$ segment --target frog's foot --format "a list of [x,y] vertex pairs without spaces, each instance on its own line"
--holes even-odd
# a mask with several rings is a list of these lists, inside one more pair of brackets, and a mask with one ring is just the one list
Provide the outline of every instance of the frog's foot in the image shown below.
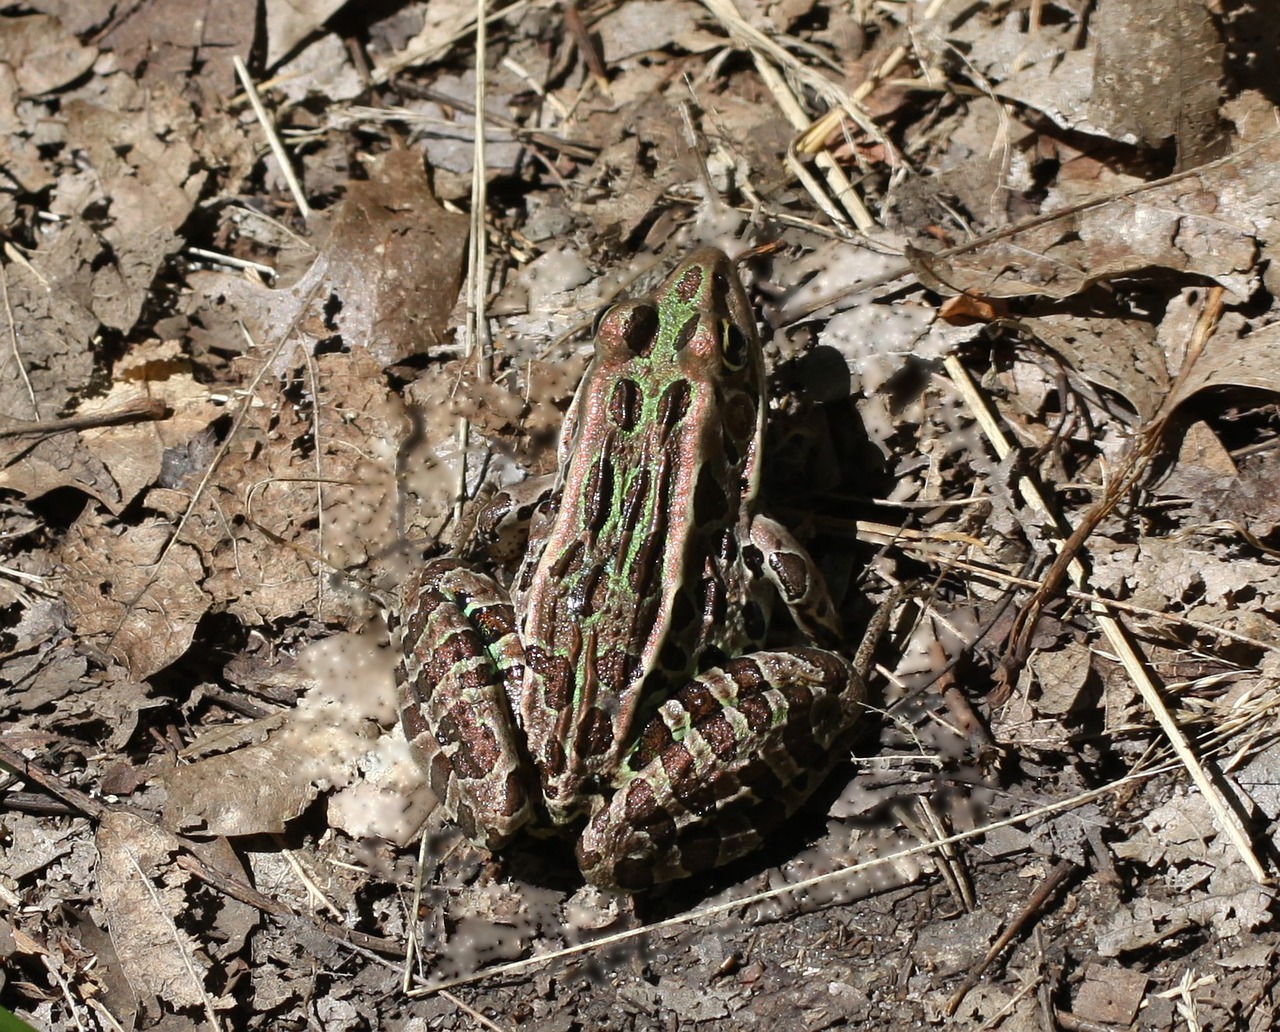
[[645,727],[623,770],[623,781],[606,807],[589,822],[578,845],[578,860],[585,877],[595,884],[634,891],[730,862],[747,853],[805,802],[844,754],[847,737],[863,712],[864,684],[849,662],[838,654],[814,648],[798,647],[750,654],[696,677],[667,700]]

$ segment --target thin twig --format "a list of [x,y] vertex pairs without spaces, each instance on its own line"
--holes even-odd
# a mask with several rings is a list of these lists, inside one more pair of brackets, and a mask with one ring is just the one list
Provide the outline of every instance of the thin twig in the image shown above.
[[185,249],[187,254],[206,261],[233,268],[252,270],[272,280],[276,278],[278,274],[276,270],[270,266],[261,263],[206,249],[192,246]]
[[276,158],[300,214],[306,219],[310,219],[312,212],[293,169],[289,158],[275,130],[274,124],[265,109],[244,63],[238,55],[233,57],[233,65],[254,111],[266,135],[269,146]]
[[1011,942],[1072,872],[1077,869],[1077,865],[1067,860],[1061,860],[1040,883],[1030,898],[989,949],[983,959],[969,971],[962,983],[949,1000],[945,1008],[946,1016],[954,1015],[965,997],[1007,945]]
[[51,436],[62,433],[131,423],[164,420],[172,414],[170,408],[160,399],[153,398],[140,400],[118,409],[79,415],[46,421],[26,422],[8,422],[0,427],[0,438],[27,436]]
[[[475,71],[475,137],[474,142],[466,310],[464,332],[465,352],[468,358],[475,358],[477,375],[482,380],[488,376],[486,347],[481,337],[486,325],[486,254],[487,236],[485,218],[487,203],[487,185],[485,175],[487,161],[486,140],[487,133],[484,116],[487,83],[485,62],[487,47],[486,0],[476,0]],[[461,534],[463,525],[462,512],[466,494],[467,460],[470,425],[467,416],[460,416],[456,431],[459,443],[458,473],[454,493],[454,525]]]
[[150,879],[143,871],[134,853],[130,850],[126,850],[126,855],[151,898],[153,906],[168,926],[183,964],[194,987],[200,995],[209,1024],[215,1030],[222,1027],[218,1021],[211,1001],[204,987],[203,979],[196,971],[180,932],[166,911],[160,898]]
[[[1261,885],[1271,885],[1272,880],[1258,859],[1243,824],[1196,756],[1183,732],[1165,705],[1160,692],[1126,629],[1102,604],[1094,604],[1091,609],[1095,619],[1179,758],[1208,803],[1254,879]],[[1004,460],[1013,450],[997,419],[957,358],[953,355],[944,359],[944,365],[1000,460]],[[1019,476],[1018,488],[1027,504],[1043,515],[1061,534],[1063,553],[1073,536],[1064,521],[1050,509],[1034,482],[1028,476]],[[1066,567],[1077,589],[1082,590],[1086,581],[1085,569],[1078,556],[1071,554]]]
[[40,422],[40,413],[35,391],[22,359],[17,338],[15,321],[9,297],[7,269],[4,264],[0,262],[0,288],[3,292],[3,300],[8,326],[11,349],[13,353],[14,359],[28,394],[35,420]]
[[411,990],[408,995],[418,997],[493,977],[513,975],[564,958],[594,951],[604,951],[617,944],[660,931],[690,924],[695,921],[714,917],[790,893],[795,893],[826,883],[849,877],[869,869],[945,848],[956,843],[965,842],[1006,827],[1012,827],[1062,813],[1175,769],[1175,765],[1165,765],[1148,771],[1131,773],[1113,783],[997,821],[989,825],[960,832],[943,839],[924,843],[793,883],[735,899],[549,953],[512,962]]

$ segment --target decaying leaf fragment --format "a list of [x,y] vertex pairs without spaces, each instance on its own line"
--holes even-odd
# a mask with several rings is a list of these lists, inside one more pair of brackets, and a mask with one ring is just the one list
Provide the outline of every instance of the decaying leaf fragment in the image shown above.
[[203,272],[191,276],[198,298],[195,316],[205,327],[192,335],[200,342],[235,352],[244,348],[240,321],[259,344],[274,346],[284,334],[293,334],[308,351],[337,337],[349,348],[366,348],[383,367],[429,349],[446,338],[460,282],[468,219],[445,211],[434,198],[419,155],[406,151],[390,151],[370,164],[368,181],[352,181],[319,254],[302,278],[290,287],[272,290],[242,277],[222,272]]
[[234,1001],[226,998],[216,999],[205,990],[205,977],[211,966],[205,947],[182,926],[188,904],[185,886],[189,878],[170,862],[183,848],[177,838],[134,815],[120,812],[107,812],[99,825],[97,836],[99,855],[98,878],[113,945],[133,991],[141,1002],[156,996],[173,1008],[225,1008]]
[[970,245],[935,255],[912,248],[906,254],[923,283],[946,294],[969,291],[994,297],[1039,296],[1062,299],[1082,292],[1088,285],[1156,267],[1200,275],[1218,282],[1238,299],[1248,298],[1260,283],[1261,266],[1280,234],[1280,134],[1273,134],[1213,164],[1154,183],[1137,185],[1096,198],[1077,198],[1064,212],[1037,217],[1021,230],[1000,233],[977,248]]
[[284,833],[287,823],[299,815],[324,790],[332,790],[331,823],[354,836],[377,836],[404,843],[415,833],[435,802],[401,738],[398,744],[379,733],[395,720],[392,656],[370,639],[357,635],[339,635],[313,644],[299,658],[299,668],[314,684],[295,709],[264,719],[242,733],[262,740],[173,768],[159,779],[168,792],[163,818],[170,829],[228,836]]
[[116,658],[135,680],[143,680],[180,657],[190,646],[199,617],[209,608],[210,599],[199,585],[204,572],[195,548],[179,543],[168,549],[163,563],[158,562],[172,538],[173,528],[159,519],[131,527],[122,526],[95,508],[89,508],[70,530],[62,550],[64,595],[77,633],[89,643]]

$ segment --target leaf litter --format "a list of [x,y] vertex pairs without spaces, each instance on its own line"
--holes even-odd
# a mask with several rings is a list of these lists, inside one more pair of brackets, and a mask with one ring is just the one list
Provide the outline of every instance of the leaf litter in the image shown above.
[[[1101,1],[1086,22],[1074,7],[678,3],[574,8],[518,4],[494,13],[486,72],[488,315],[477,356],[460,337],[475,122],[472,4],[434,2],[370,14],[340,3],[224,5],[206,22],[173,0],[139,8],[34,3],[0,21],[1,216],[0,471],[7,803],[0,849],[2,1004],[42,1027],[382,1027],[410,1020],[451,1028],[469,1021],[446,994],[407,999],[374,954],[399,955],[414,924],[419,983],[475,982],[458,993],[508,1027],[889,1027],[1037,1019],[1035,984],[1062,1024],[1271,1028],[1275,1020],[1273,857],[1278,641],[1275,282],[1276,113],[1259,7]],[[494,487],[553,469],[555,432],[590,351],[583,337],[594,307],[649,286],[693,242],[776,245],[749,269],[766,324],[773,415],[765,463],[771,509],[808,541],[857,628],[886,581],[928,577],[891,680],[877,681],[877,729],[793,837],[712,877],[629,901],[577,885],[559,855],[533,842],[491,859],[451,837],[393,725],[386,629],[397,587],[424,553],[475,550],[474,507]],[[231,57],[247,59],[310,213],[304,216],[232,74]],[[431,834],[418,905],[410,840],[424,820]],[[318,986],[310,959],[356,975]]]

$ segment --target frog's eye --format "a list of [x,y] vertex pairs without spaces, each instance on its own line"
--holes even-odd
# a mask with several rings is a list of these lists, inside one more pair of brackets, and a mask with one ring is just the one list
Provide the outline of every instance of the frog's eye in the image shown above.
[[724,364],[731,371],[737,371],[745,365],[748,356],[749,344],[746,336],[739,326],[726,319],[721,321],[721,347]]

